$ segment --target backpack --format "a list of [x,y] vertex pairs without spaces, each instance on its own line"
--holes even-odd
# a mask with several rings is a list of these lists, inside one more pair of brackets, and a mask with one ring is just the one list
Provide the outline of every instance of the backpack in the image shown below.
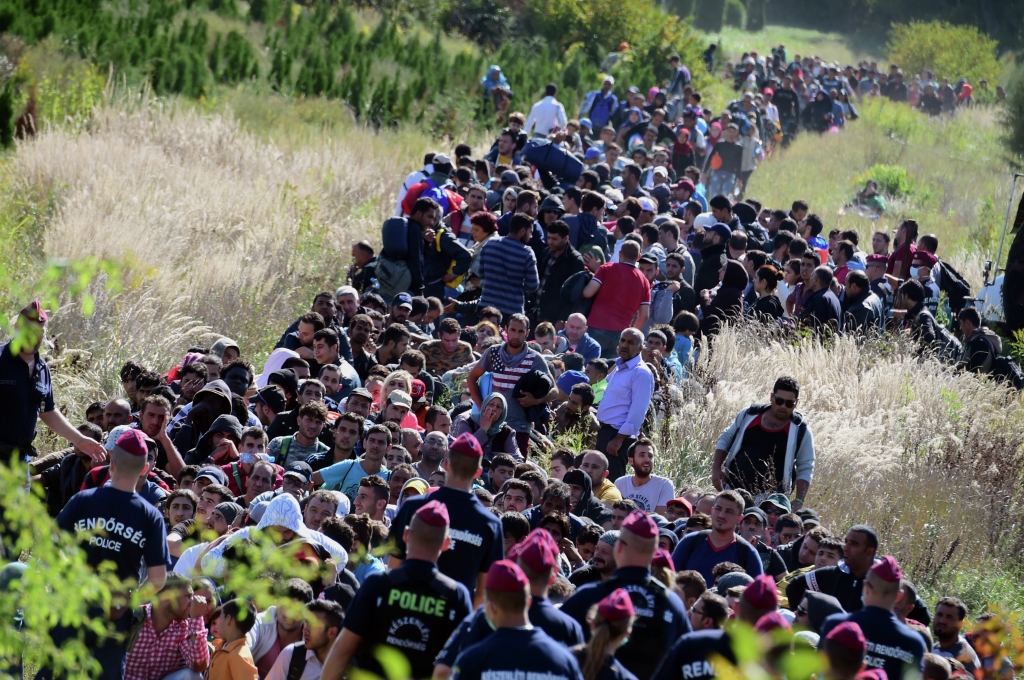
[[393,217],[385,221],[382,230],[382,250],[378,258],[375,272],[381,294],[388,300],[408,290],[412,283],[412,275],[406,260],[408,256],[408,219],[403,217]]
[[530,139],[525,145],[522,155],[524,161],[561,178],[564,182],[573,183],[579,180],[585,168],[581,160],[569,152],[545,139]]
[[1024,372],[1016,362],[1011,358],[1007,356],[999,356],[994,359],[991,371],[991,375],[1001,382],[1005,382],[1011,385],[1018,391],[1024,390]]
[[286,680],[299,680],[301,677],[307,664],[305,653],[306,649],[303,643],[295,643],[287,671]]
[[941,269],[940,282],[940,291],[946,293],[949,301],[951,310],[955,313],[959,313],[964,307],[966,303],[966,298],[971,296],[971,289],[970,285],[959,272],[954,269],[945,261],[940,261],[938,265]]
[[[679,564],[680,568],[684,568],[695,551],[708,540],[709,535],[713,532],[710,529],[699,532],[700,540],[695,540],[691,542],[689,550]],[[737,542],[737,563],[746,573],[749,558],[750,546],[744,542]]]
[[963,354],[963,347],[961,343],[952,333],[949,329],[936,322],[934,326],[936,330],[936,347],[938,358],[944,363],[951,364],[955,364]]

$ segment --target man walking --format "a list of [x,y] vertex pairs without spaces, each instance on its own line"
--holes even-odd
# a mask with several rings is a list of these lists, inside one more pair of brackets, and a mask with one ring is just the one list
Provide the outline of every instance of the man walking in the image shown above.
[[717,443],[712,469],[712,481],[716,489],[743,488],[758,497],[778,492],[790,494],[795,482],[796,496],[792,502],[792,510],[798,510],[803,506],[813,475],[815,457],[812,433],[802,415],[795,411],[799,395],[799,387],[795,378],[784,376],[776,381],[768,404],[755,404],[738,414],[732,425],[723,432]]

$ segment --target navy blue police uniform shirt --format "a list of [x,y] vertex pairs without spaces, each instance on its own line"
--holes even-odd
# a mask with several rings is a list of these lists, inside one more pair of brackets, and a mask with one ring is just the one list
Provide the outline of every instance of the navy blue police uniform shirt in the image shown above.
[[396,558],[405,559],[406,551],[403,534],[414,513],[429,501],[436,500],[446,506],[451,520],[449,532],[452,546],[440,556],[437,566],[441,572],[466,586],[472,598],[475,594],[479,573],[486,573],[493,562],[503,559],[504,547],[502,526],[499,518],[486,509],[474,494],[449,487],[443,487],[427,495],[412,498],[403,502],[389,532],[395,538]]
[[650,680],[710,680],[718,676],[715,666],[718,656],[735,665],[736,660],[728,634],[723,629],[692,632],[682,636],[670,649]]
[[923,670],[923,656],[926,652],[924,641],[920,635],[898,620],[893,612],[879,607],[865,606],[860,611],[844,614],[835,614],[826,618],[822,625],[821,634],[822,640],[835,626],[847,621],[858,623],[866,639],[868,646],[865,663],[868,668],[882,668],[891,680],[901,680],[906,672],[910,672],[912,677],[920,677]]
[[[584,642],[583,632],[579,623],[554,607],[548,599],[534,597],[531,602],[528,612],[528,618],[531,625],[542,630],[558,643],[571,647]],[[462,622],[448,640],[444,648],[439,654],[435,663],[451,667],[460,653],[464,650],[488,637],[493,631],[484,613],[484,608],[480,607]]]
[[31,446],[36,434],[37,421],[41,413],[53,411],[55,407],[51,377],[47,362],[36,353],[34,360],[34,373],[30,376],[29,367],[18,355],[13,353],[10,342],[0,349],[0,404],[4,404],[0,412],[0,455],[6,461],[13,446],[19,448],[22,456],[32,455]]
[[[604,665],[597,675],[595,680],[638,680],[636,676],[622,665],[614,656],[608,656]],[[585,658],[582,654],[576,653],[577,659],[581,664]]]
[[96,532],[82,543],[90,566],[96,567],[105,562],[112,562],[116,567],[116,575],[123,580],[141,581],[144,576],[143,565],[154,566],[169,564],[165,524],[160,512],[140,495],[105,486],[82,491],[74,495],[58,516],[57,523],[61,529],[71,532]]
[[592,606],[618,588],[624,588],[629,594],[636,614],[632,632],[627,643],[618,649],[616,656],[626,668],[640,678],[649,678],[667,649],[683,634],[690,632],[691,628],[684,604],[676,594],[651,575],[650,571],[643,567],[624,567],[616,570],[609,579],[580,587],[561,607],[561,612],[570,616],[582,626],[585,636],[589,638],[589,627],[586,623],[586,617]]
[[409,660],[413,677],[430,677],[435,658],[457,626],[472,612],[472,604],[468,589],[462,584],[440,573],[435,565],[424,560],[410,559],[393,571],[370,575],[358,589],[345,617],[344,627],[364,638],[355,658],[359,667],[385,677],[373,655],[377,645],[386,645],[399,649]]
[[579,665],[571,652],[537,627],[523,628],[499,628],[484,640],[464,650],[457,658],[450,674],[450,680],[583,680]]

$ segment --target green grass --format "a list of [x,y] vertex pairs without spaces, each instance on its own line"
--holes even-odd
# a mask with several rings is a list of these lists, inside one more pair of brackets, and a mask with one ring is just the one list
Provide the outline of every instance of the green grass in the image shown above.
[[772,47],[782,44],[786,46],[787,56],[791,59],[798,54],[802,56],[818,56],[828,61],[835,61],[844,64],[855,64],[861,60],[880,60],[885,57],[884,39],[873,40],[869,37],[820,32],[815,30],[769,24],[762,32],[750,32],[726,25],[720,34],[701,33],[704,39],[719,44],[718,64],[724,64],[726,60],[736,60],[745,52],[756,51],[761,55],[769,55]]

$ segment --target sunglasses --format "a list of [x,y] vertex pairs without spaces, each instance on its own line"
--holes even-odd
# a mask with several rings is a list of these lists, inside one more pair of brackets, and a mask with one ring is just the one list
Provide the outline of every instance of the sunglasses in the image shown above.
[[797,402],[794,400],[785,399],[776,396],[773,401],[775,405],[780,406],[784,406],[788,408],[794,408]]

